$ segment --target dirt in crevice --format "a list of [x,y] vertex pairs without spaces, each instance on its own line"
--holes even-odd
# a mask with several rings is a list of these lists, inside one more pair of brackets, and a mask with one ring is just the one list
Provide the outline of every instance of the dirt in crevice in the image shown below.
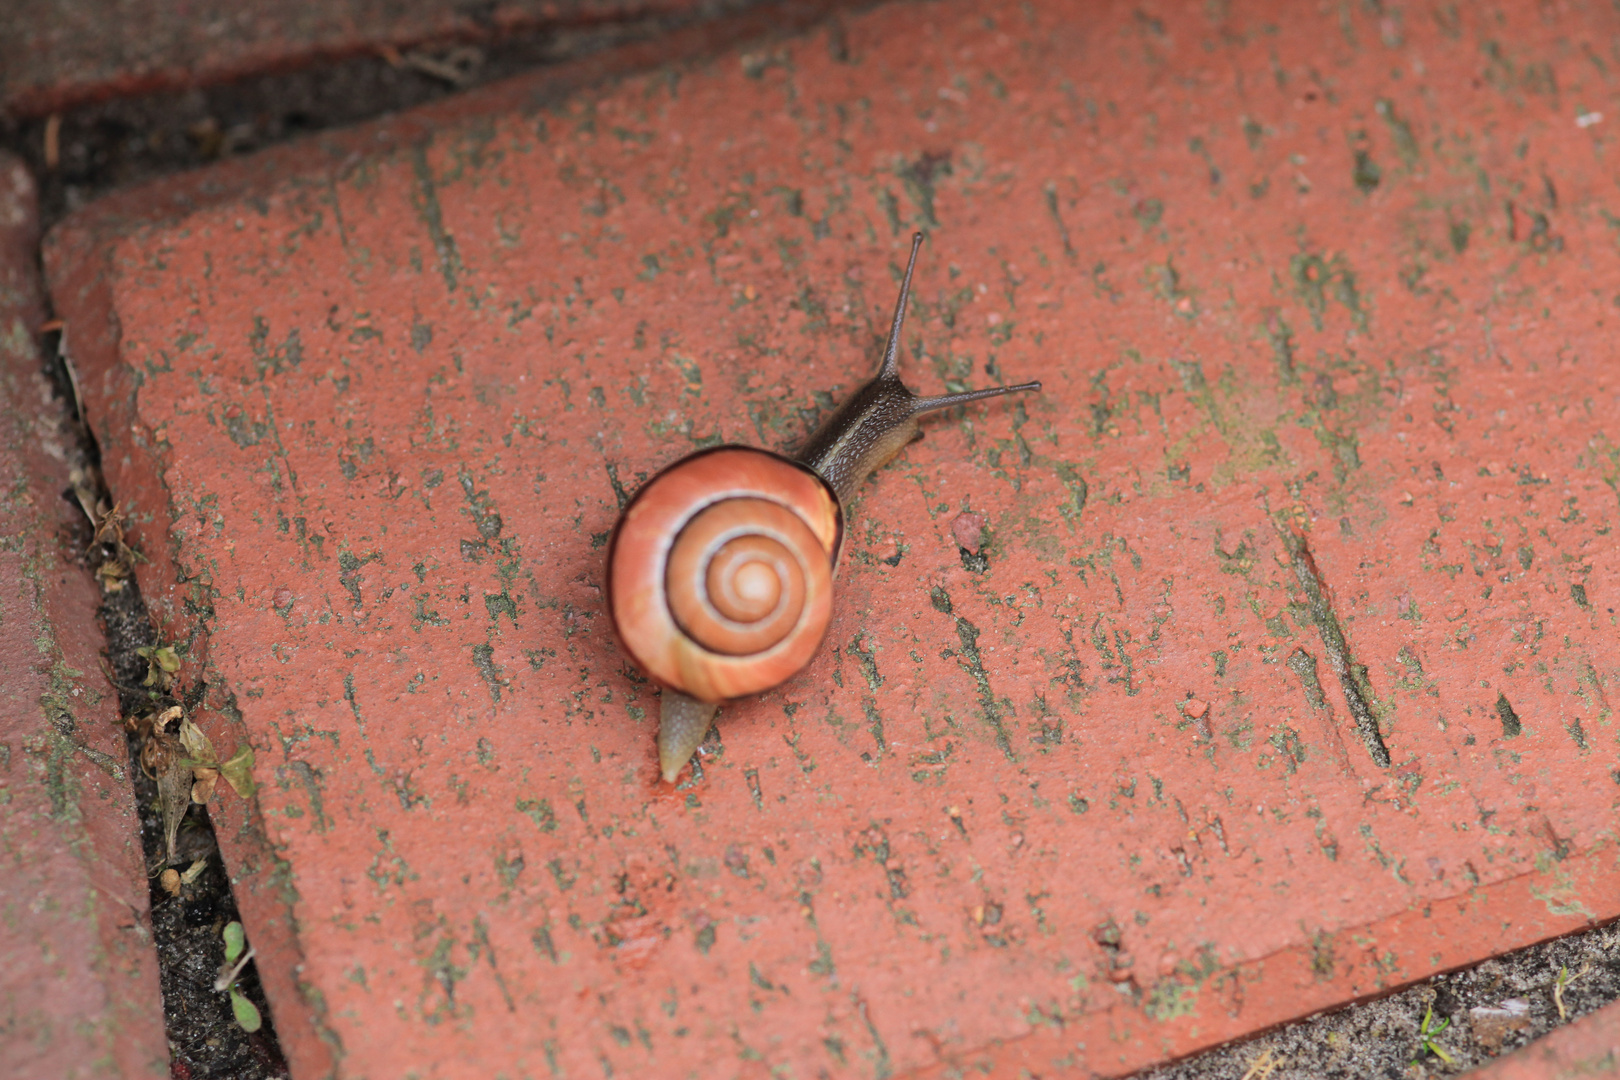
[[[1416,1080],[1449,1076],[1480,1066],[1620,997],[1620,922],[1610,924],[1495,957],[1470,968],[1433,977],[1388,996],[1311,1017],[1260,1036],[1137,1074],[1133,1080]],[[1422,1036],[1426,1016],[1428,1040]]]
[[628,44],[652,40],[679,28],[744,11],[768,0],[706,0],[690,12],[584,26],[522,33],[475,45],[452,42],[405,51],[385,50],[309,67],[193,89],[116,99],[66,112],[57,118],[55,166],[46,161],[49,119],[9,120],[0,113],[0,145],[25,158],[40,185],[42,231],[93,199],[114,190],[326,130],[343,127],[452,96],[467,89]]
[[[234,982],[260,1012],[264,1026],[250,1035],[236,1022],[228,995],[213,988],[226,957],[222,928],[239,917],[226,868],[222,862],[206,806],[191,804],[180,825],[174,869],[183,872],[202,864],[176,897],[160,887],[160,875],[168,866],[157,782],[140,764],[144,735],[128,730],[127,746],[150,894],[151,926],[157,958],[172,1076],[179,1080],[271,1080],[289,1075],[255,965],[250,961]],[[130,576],[116,592],[103,589],[98,615],[105,634],[108,671],[118,693],[120,717],[138,717],[183,702],[147,684],[149,661],[137,651],[159,644],[136,580]],[[98,449],[92,433],[75,419],[63,427],[77,438],[67,449],[69,471],[76,486],[113,505],[100,474]],[[57,348],[60,335],[47,334],[43,350],[47,374],[68,417],[77,416],[68,370]],[[67,539],[66,558],[92,573],[109,550],[93,543],[89,519],[83,519],[81,534]],[[70,487],[62,497],[78,502]]]

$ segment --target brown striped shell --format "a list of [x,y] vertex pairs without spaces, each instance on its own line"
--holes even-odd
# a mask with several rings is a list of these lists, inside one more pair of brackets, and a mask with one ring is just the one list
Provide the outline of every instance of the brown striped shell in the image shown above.
[[608,556],[607,591],[615,629],[628,654],[657,682],[704,702],[716,702],[762,692],[790,678],[814,656],[830,621],[833,574],[843,529],[839,501],[827,483],[807,467],[765,451],[742,447],[722,447],[680,460],[650,480],[628,504],[615,529]]

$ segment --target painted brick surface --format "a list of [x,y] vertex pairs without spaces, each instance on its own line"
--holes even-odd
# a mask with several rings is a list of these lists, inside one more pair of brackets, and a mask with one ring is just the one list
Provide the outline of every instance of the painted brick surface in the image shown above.
[[[70,221],[47,254],[116,492],[136,505],[144,594],[206,691],[210,734],[258,747],[260,794],[220,817],[281,1034],[299,1074],[696,1076],[1119,1073],[1619,914],[1614,652],[1617,386],[1605,349],[1616,314],[1616,195],[1603,157],[1616,111],[1611,67],[1592,62],[1620,33],[1613,12],[1315,13],[1263,3],[1179,14],[1110,5],[893,4],[790,39],[506,109],[469,105],[371,153],[289,152],[276,176],[135,222],[130,200]],[[1046,393],[939,422],[855,500],[835,622],[821,657],[780,691],[725,709],[696,779],[656,784],[652,693],[619,656],[602,610],[601,549],[624,494],[664,462],[722,439],[789,449],[874,366],[911,228],[928,231],[906,342],[905,376],[922,391],[1039,376]],[[982,560],[959,552],[951,523],[967,507],[989,522]]]
[[32,117],[114,97],[218,82],[389,47],[403,48],[434,41],[495,41],[504,35],[548,26],[567,27],[697,9],[692,0],[498,0],[492,3],[458,3],[448,0],[258,0],[249,3],[213,0],[9,0],[0,11],[0,112]]
[[45,310],[37,270],[37,222],[33,182],[19,160],[0,154],[0,537],[0,911],[0,1076],[146,1079],[168,1076],[162,1009],[148,919],[148,895],[116,696],[101,671],[96,585],[62,545],[80,534],[72,518],[80,512],[62,496],[69,483],[64,450],[71,438],[45,377],[35,338]]
[[1533,1043],[1486,1066],[1466,1074],[1469,1080],[1573,1080],[1583,1078],[1620,1075],[1620,1005],[1612,1004],[1545,1036]]

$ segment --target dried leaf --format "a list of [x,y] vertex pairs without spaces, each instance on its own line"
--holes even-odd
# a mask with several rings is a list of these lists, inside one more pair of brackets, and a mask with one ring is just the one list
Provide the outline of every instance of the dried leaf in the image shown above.
[[230,990],[230,997],[233,1013],[238,1024],[245,1032],[252,1033],[257,1031],[262,1025],[262,1019],[256,1007],[233,985]]
[[128,567],[115,561],[110,560],[102,563],[96,568],[96,576],[101,586],[107,593],[116,594],[123,589],[130,572]]
[[241,922],[232,920],[223,929],[222,934],[225,945],[225,962],[233,965],[241,955],[245,946],[245,936]]
[[168,725],[184,716],[183,709],[178,706],[170,706],[157,714],[152,720],[152,730],[159,732],[164,732]]
[[[95,481],[89,472],[78,465],[70,468],[68,477],[70,486],[77,503],[93,530],[98,520],[95,490]],[[70,383],[74,381],[70,378]]]
[[[159,747],[158,752],[152,755],[157,766],[155,770],[164,830],[167,858],[170,863],[177,861],[176,842],[180,824],[192,800],[192,769],[179,752],[178,742],[166,736],[155,736],[148,742],[148,749]],[[143,751],[143,764],[146,764],[146,751]]]
[[187,717],[182,716],[178,731],[179,739],[194,766],[202,766],[218,769],[218,759],[210,741],[196,725]]
[[179,656],[171,646],[146,646],[135,649],[136,653],[148,661],[148,673],[142,685],[149,687],[156,687],[161,690],[167,690],[173,683],[173,675],[179,670],[181,663]]
[[171,896],[177,896],[181,893],[182,875],[171,867],[163,871],[159,879],[160,886]]
[[244,744],[225,762],[220,766],[220,773],[240,798],[249,798],[254,794],[256,787],[251,771],[254,761],[254,755],[251,746]]
[[120,506],[116,504],[108,508],[104,500],[97,503],[94,521],[94,530],[93,543],[111,545],[117,548],[125,543],[125,535],[123,525],[123,516]]
[[172,757],[176,756],[177,748],[171,752],[170,745],[174,740],[153,733],[149,731],[142,745],[138,761],[145,775],[155,780],[166,770]]
[[217,768],[200,766],[193,769],[194,782],[191,791],[192,802],[199,804],[205,804],[211,799],[220,774]]

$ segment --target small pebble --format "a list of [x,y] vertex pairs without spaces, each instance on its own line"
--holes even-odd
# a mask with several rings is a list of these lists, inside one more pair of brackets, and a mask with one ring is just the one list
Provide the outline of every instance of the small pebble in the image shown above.
[[1512,1035],[1530,1030],[1533,1023],[1528,1002],[1522,999],[1510,999],[1500,1003],[1497,1008],[1475,1007],[1470,1010],[1470,1026],[1476,1039],[1489,1052],[1493,1053],[1501,1049],[1505,1041]]
[[958,546],[972,554],[978,554],[983,544],[984,519],[978,514],[971,512],[962,512],[951,522],[951,530],[953,537]]

